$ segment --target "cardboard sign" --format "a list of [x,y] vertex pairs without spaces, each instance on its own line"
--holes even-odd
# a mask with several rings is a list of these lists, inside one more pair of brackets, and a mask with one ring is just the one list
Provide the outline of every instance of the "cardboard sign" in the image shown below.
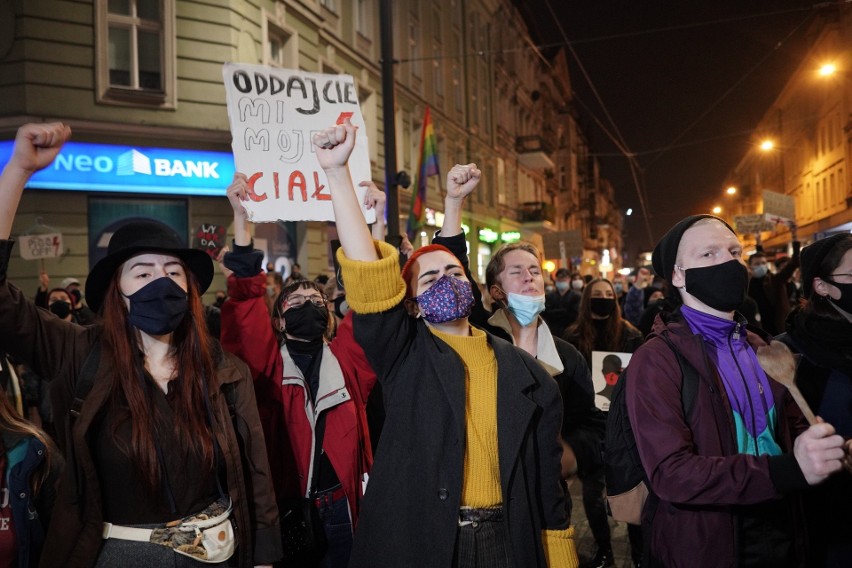
[[630,353],[593,351],[591,362],[592,379],[595,393],[595,405],[602,410],[608,411],[610,405],[612,392],[621,372],[628,364],[632,356]]
[[206,252],[215,260],[218,256],[226,241],[226,227],[219,225],[203,223],[196,228],[193,238],[193,248],[199,249]]
[[[357,128],[356,143],[348,164],[359,202],[363,204],[366,189],[357,184],[372,180],[365,124],[357,99],[357,89],[353,77],[346,75],[330,75],[256,65],[225,63],[223,73],[236,169],[249,177],[249,200],[244,204],[251,222],[299,221],[304,220],[329,221],[334,219],[327,179],[316,158],[312,137],[315,132],[342,122],[348,117]],[[368,211],[361,206],[368,224],[375,221],[375,210]]]
[[767,223],[764,215],[758,214],[754,214],[750,215],[742,215],[734,216],[735,229],[737,233],[744,234],[758,234],[763,231],[770,231],[774,229],[774,224]]
[[775,224],[783,222],[786,223],[794,222],[795,218],[795,205],[794,198],[780,193],[764,190],[763,193],[763,212],[769,222]]
[[53,258],[61,256],[63,249],[62,233],[49,233],[47,234],[28,235],[19,237],[20,254],[23,259],[28,260],[34,260],[46,258]]
[[572,258],[582,257],[583,253],[583,239],[579,230],[568,230],[559,232],[547,233],[542,235],[544,251],[544,257],[550,259],[561,258],[563,255]]

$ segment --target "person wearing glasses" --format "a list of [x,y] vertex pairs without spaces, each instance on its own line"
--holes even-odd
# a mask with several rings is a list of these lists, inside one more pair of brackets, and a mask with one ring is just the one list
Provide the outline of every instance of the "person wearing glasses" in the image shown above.
[[313,551],[309,557],[289,558],[292,564],[302,566],[343,567],[347,565],[352,544],[352,536],[372,461],[372,453],[366,414],[366,401],[375,381],[375,375],[353,338],[350,318],[343,319],[333,340],[329,339],[335,322],[321,285],[309,280],[290,281],[276,298],[272,321],[265,305],[266,275],[261,269],[263,253],[254,249],[243,203],[248,199],[246,175],[237,173],[226,193],[234,213],[234,247],[223,259],[228,272],[228,301],[222,307],[222,346],[246,361],[252,371],[273,479],[282,519],[286,518],[292,504],[307,497],[317,507],[328,545],[326,550]]
[[849,468],[849,455],[852,451],[852,233],[841,233],[817,241],[803,248],[800,255],[803,299],[786,320],[786,333],[777,337],[799,355],[795,381],[814,413],[835,428],[846,440],[846,470],[830,478],[821,485],[811,488],[803,501],[809,528],[807,532],[811,539],[810,565],[825,567],[848,566],[852,553],[852,542],[848,539],[852,531],[852,473]]

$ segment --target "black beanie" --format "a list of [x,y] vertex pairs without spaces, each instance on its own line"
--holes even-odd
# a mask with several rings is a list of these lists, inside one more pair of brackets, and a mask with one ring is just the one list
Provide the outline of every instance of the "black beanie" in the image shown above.
[[811,295],[813,279],[819,276],[829,276],[819,274],[820,267],[825,258],[836,245],[841,241],[852,237],[849,233],[844,232],[821,239],[803,248],[800,254],[800,269],[803,292],[805,299]]
[[684,233],[694,224],[701,219],[706,218],[714,219],[725,225],[735,235],[735,231],[723,220],[710,214],[701,214],[687,217],[682,220],[672,227],[662,238],[657,244],[652,253],[652,263],[655,273],[669,283],[671,283],[672,273],[674,269],[679,244]]

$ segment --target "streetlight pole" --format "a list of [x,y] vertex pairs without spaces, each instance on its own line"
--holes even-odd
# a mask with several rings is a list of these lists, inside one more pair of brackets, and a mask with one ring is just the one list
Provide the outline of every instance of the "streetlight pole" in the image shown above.
[[382,77],[384,140],[385,170],[385,190],[387,197],[387,232],[386,241],[397,247],[401,243],[399,219],[398,182],[395,129],[395,89],[393,47],[393,27],[392,8],[393,0],[380,0],[381,65]]

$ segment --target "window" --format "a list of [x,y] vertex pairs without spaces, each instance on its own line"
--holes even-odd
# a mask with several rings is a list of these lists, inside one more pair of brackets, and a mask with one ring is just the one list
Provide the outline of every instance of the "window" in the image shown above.
[[292,69],[299,69],[298,58],[298,37],[296,33],[286,29],[281,25],[277,24],[270,19],[266,20],[265,62],[267,65]]
[[100,0],[97,7],[97,76],[99,100],[103,102],[117,102],[143,104],[174,105],[174,23],[173,2],[166,0]]
[[373,4],[372,0],[355,0],[355,31],[365,38],[372,38],[372,17],[374,13]]
[[336,0],[320,0],[320,2],[321,6],[330,11],[334,13],[338,13],[337,12]]

